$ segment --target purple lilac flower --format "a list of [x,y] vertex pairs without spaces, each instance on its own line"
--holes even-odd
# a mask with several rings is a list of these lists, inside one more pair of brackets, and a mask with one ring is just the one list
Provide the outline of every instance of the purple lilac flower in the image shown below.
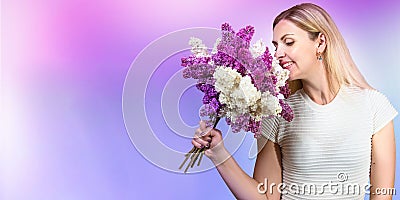
[[217,114],[219,114],[222,107],[222,104],[219,102],[218,97],[218,96],[216,97],[211,99],[210,103],[209,104],[215,111],[216,109]]
[[273,58],[267,47],[266,50],[262,56],[262,60],[264,61],[267,71],[270,71],[272,68],[272,62]]
[[251,72],[251,76],[254,84],[257,89],[262,91],[263,88],[262,87],[264,83],[265,75],[265,74],[264,70],[260,69],[261,68],[257,68],[255,69]]
[[246,26],[245,28],[240,29],[238,33],[235,35],[238,37],[238,41],[243,44],[246,49],[248,49],[250,45],[250,42],[255,32],[254,27],[250,26]]
[[271,75],[272,81],[273,84],[276,85],[278,81],[277,77],[275,75]]
[[[280,92],[286,99],[289,95],[290,91],[287,84],[279,89],[279,93],[275,90],[277,81],[277,77],[271,72],[273,58],[268,49],[260,56],[256,58],[253,57],[249,49],[251,40],[254,34],[254,28],[250,26],[240,29],[237,34],[227,22],[221,25],[222,32],[222,36],[221,40],[217,46],[217,53],[210,54],[212,56],[198,57],[192,55],[186,58],[182,58],[183,74],[184,78],[192,78],[197,79],[197,88],[204,93],[203,100],[204,105],[200,111],[201,116],[208,116],[210,120],[206,120],[207,126],[212,126],[214,122],[211,120],[217,117],[225,117],[227,123],[235,133],[241,130],[254,132],[256,138],[260,133],[261,121],[256,121],[251,117],[249,113],[238,116],[234,121],[227,117],[225,111],[226,105],[221,105],[218,99],[220,94],[214,89],[215,80],[213,76],[216,66],[220,66],[229,67],[238,71],[243,76],[250,75],[252,82],[259,91],[264,92],[268,91],[276,97]],[[280,114],[285,120],[290,121],[293,119],[293,112],[288,104],[282,100],[278,100],[283,110]],[[211,65],[212,61],[215,64]]]
[[219,96],[219,93],[215,90],[214,86],[209,84],[200,83],[196,85],[197,89],[198,89],[204,93],[203,100],[203,104],[209,104],[218,115],[222,105],[218,100]]
[[261,124],[261,121],[254,121],[252,120],[250,124],[249,122],[249,127],[248,131],[249,131],[256,134],[253,136],[256,138],[259,136]]
[[218,116],[216,110],[214,110],[214,109],[211,105],[207,104],[205,104],[200,110],[200,116],[203,117],[208,117],[208,119],[203,119],[205,122],[207,126],[213,126],[214,121],[213,123],[212,119],[213,117]]
[[277,96],[278,94],[275,90],[274,77],[275,76],[271,74],[270,76],[265,76],[260,80],[256,80],[254,81],[258,81],[258,86],[257,88],[262,92],[266,92],[266,91],[270,92],[273,96]]
[[208,97],[207,99],[209,100],[203,101],[204,104],[208,104],[210,102],[211,98],[213,98],[217,96],[217,92],[214,87],[215,86],[207,84],[200,83],[196,84],[196,88],[203,92]]
[[280,91],[280,93],[285,97],[283,98],[288,98],[290,94],[291,91],[290,90],[288,83],[286,83],[285,86],[283,86],[279,87]]
[[286,121],[290,122],[292,121],[294,116],[293,113],[293,112],[290,106],[282,99],[280,99],[279,102],[282,108],[282,112],[280,114]]
[[240,48],[238,51],[237,58],[240,62],[241,64],[246,66],[251,63],[252,60],[252,56],[249,50],[245,48]]
[[223,52],[219,51],[214,55],[212,56],[212,60],[213,60],[215,65],[218,66],[224,66],[229,67],[233,69],[236,69],[243,77],[246,73],[246,69],[242,64],[238,62],[238,60],[227,54]]
[[[212,57],[216,65],[230,67],[237,70],[242,75],[250,74],[252,78],[253,82],[257,89],[263,92],[268,91],[272,91],[269,83],[265,84],[262,82],[269,81],[264,79],[261,77],[265,77],[265,73],[271,70],[272,66],[272,57],[267,47],[263,55],[259,58],[253,59],[249,50],[249,45],[252,38],[254,34],[254,29],[252,26],[248,26],[239,30],[235,37],[234,32],[229,24],[226,23],[222,25],[223,37],[221,41],[218,46],[218,53]],[[252,76],[258,76],[255,78]]]
[[223,23],[221,26],[222,31],[226,31],[229,32],[234,33],[234,31],[231,26],[227,23]]
[[235,121],[233,121],[229,118],[227,116],[226,120],[227,124],[231,126],[232,130],[232,132],[236,133],[241,131],[242,130],[249,132],[258,133],[260,129],[261,123],[261,121],[254,121],[249,114],[243,114],[235,119]]
[[181,65],[185,67],[183,71],[183,77],[186,78],[190,78],[197,79],[199,84],[200,83],[210,83],[214,82],[212,77],[215,70],[215,66],[208,64],[211,59],[211,57],[196,57],[192,55],[184,59],[183,57],[181,60]]
[[204,104],[200,110],[200,116],[202,117],[211,116],[215,116],[217,114],[213,107],[208,104]]
[[237,133],[241,131],[239,130],[245,130],[249,120],[249,115],[243,115],[236,118],[235,121],[233,121],[228,117],[226,117],[226,123],[231,126],[232,131],[233,133]]

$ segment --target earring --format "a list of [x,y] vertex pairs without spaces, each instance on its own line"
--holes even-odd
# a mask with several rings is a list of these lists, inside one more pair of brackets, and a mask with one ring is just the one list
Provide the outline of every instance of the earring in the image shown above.
[[322,61],[322,53],[318,52],[317,55],[317,59],[320,61]]

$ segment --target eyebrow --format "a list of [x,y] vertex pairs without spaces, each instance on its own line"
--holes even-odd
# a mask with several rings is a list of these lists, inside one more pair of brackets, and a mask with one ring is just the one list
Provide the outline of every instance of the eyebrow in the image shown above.
[[[288,33],[284,35],[279,39],[281,40],[285,40],[283,39],[289,35],[295,35],[292,33]],[[273,45],[276,46],[277,44],[277,42],[276,41],[272,41]]]

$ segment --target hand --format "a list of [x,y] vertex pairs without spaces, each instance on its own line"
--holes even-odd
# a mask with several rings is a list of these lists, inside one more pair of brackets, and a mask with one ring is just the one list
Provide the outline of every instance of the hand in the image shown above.
[[207,127],[205,122],[204,121],[200,121],[200,127],[196,130],[195,135],[192,141],[192,144],[197,148],[205,148],[205,155],[212,160],[215,164],[219,164],[225,160],[230,156],[224,146],[221,131],[217,129],[212,129],[211,127]]

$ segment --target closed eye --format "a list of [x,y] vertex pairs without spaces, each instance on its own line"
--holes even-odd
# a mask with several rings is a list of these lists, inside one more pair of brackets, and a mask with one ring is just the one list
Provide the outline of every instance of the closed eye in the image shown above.
[[294,41],[290,41],[292,42],[286,42],[286,45],[291,46],[294,44]]

